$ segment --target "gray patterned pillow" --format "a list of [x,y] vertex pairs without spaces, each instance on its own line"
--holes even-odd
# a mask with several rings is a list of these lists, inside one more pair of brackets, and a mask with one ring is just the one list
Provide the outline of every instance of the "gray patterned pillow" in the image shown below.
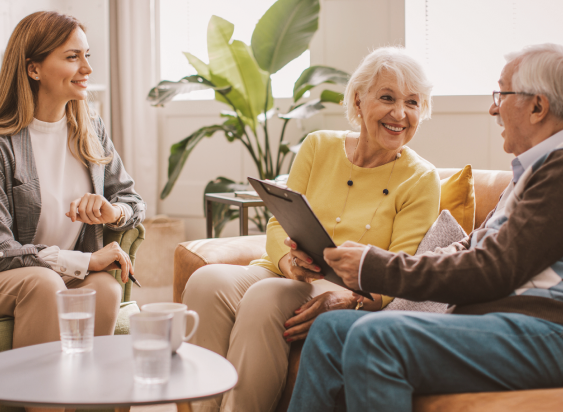
[[436,248],[440,247],[440,248],[448,246],[453,243],[461,240],[468,235],[465,232],[448,210],[443,210],[437,219],[427,232],[420,244],[415,255],[419,255],[431,251],[433,252]]
[[[427,232],[420,244],[415,255],[419,255],[428,252],[432,252],[437,248],[442,248],[461,240],[467,235],[448,210],[443,210],[437,219]],[[421,302],[416,302],[404,299],[396,298],[382,310],[418,311],[423,312],[444,313],[447,308],[447,304],[429,301]]]

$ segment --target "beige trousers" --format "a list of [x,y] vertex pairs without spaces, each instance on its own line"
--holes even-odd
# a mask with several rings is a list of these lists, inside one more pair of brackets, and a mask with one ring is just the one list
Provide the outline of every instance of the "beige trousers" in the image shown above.
[[0,272],[0,316],[9,316],[14,317],[13,348],[60,340],[56,298],[56,291],[64,289],[83,288],[90,288],[96,290],[96,307],[94,332],[95,336],[104,335],[112,335],[116,324],[121,299],[122,289],[120,285],[113,276],[106,272],[97,272],[91,273],[83,280],[72,278],[63,278],[57,273],[49,269],[41,267],[26,267]]
[[226,357],[236,368],[239,379],[234,389],[219,397],[191,404],[194,412],[216,412],[220,410],[230,412],[267,412],[274,411],[284,388],[288,365],[288,357],[290,346],[283,337],[285,322],[294,315],[294,311],[313,297],[331,290],[343,290],[338,286],[322,279],[311,284],[282,278],[263,267],[214,264],[202,267],[192,274],[183,293],[183,303],[200,315],[200,327],[191,342]]

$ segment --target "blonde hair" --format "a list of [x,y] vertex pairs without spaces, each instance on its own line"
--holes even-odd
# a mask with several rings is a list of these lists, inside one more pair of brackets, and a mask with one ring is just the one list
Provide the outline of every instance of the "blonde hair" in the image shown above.
[[[34,114],[39,85],[28,76],[27,68],[30,63],[41,63],[55,49],[65,43],[74,31],[78,29],[85,31],[84,27],[76,18],[54,12],[36,12],[22,19],[15,28],[9,40],[5,53],[0,72],[0,135],[14,135],[26,127],[32,122]],[[93,117],[90,113],[88,105],[86,100],[72,100],[67,103],[65,110],[70,137],[68,143],[70,150],[77,159],[86,165],[86,161],[98,164],[106,164],[110,162],[112,157],[105,154],[92,122]]]
[[356,93],[362,98],[376,80],[379,75],[385,72],[395,75],[400,88],[409,90],[411,92],[420,94],[421,100],[421,121],[430,118],[431,114],[431,97],[432,85],[428,79],[421,65],[413,58],[406,53],[404,49],[396,47],[383,47],[373,51],[365,57],[352,75],[347,85],[344,96],[344,104],[346,108],[346,117],[351,125],[359,127],[361,124],[357,118]]

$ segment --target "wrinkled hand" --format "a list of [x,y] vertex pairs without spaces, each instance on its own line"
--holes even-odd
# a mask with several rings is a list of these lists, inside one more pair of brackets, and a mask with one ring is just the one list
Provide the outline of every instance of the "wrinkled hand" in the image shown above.
[[77,221],[92,225],[93,224],[115,223],[119,218],[121,214],[120,208],[109,203],[106,198],[100,195],[86,193],[83,197],[76,199],[70,203],[69,211],[65,215],[70,218],[73,222]]
[[[280,259],[279,264],[280,269],[285,276],[291,279],[307,282],[309,283],[317,279],[322,279],[325,277],[320,272],[321,268],[312,261],[314,260],[301,250],[299,250],[297,244],[289,238],[285,238],[284,245],[291,247],[290,252]],[[296,266],[292,266],[292,260],[295,259]]]
[[90,263],[88,269],[90,271],[104,271],[120,269],[118,265],[114,262],[119,262],[121,266],[121,279],[124,284],[128,281],[128,274],[130,273],[134,275],[134,271],[128,254],[123,251],[117,242],[112,242],[104,247],[104,248],[92,254],[90,259]]
[[360,289],[358,281],[359,268],[361,257],[367,245],[365,245],[349,241],[347,241],[337,248],[326,248],[323,253],[325,261],[333,268],[338,276],[341,277],[345,284],[352,289]]
[[333,310],[344,309],[352,309],[358,304],[351,291],[344,290],[342,291],[329,291],[315,297],[303,305],[295,311],[296,316],[294,316],[285,323],[286,331],[283,335],[287,342],[303,339],[307,336],[308,332],[316,317],[325,312]]

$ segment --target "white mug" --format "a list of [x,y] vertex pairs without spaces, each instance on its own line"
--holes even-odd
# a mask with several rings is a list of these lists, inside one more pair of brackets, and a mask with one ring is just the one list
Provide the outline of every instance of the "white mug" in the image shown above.
[[[143,305],[141,309],[143,311],[156,313],[173,314],[171,336],[171,348],[173,354],[181,346],[182,341],[187,342],[197,330],[199,322],[199,316],[194,310],[188,310],[186,305],[179,303],[164,302],[166,303],[152,303]],[[194,321],[194,325],[190,333],[186,337],[186,317],[192,317]]]

